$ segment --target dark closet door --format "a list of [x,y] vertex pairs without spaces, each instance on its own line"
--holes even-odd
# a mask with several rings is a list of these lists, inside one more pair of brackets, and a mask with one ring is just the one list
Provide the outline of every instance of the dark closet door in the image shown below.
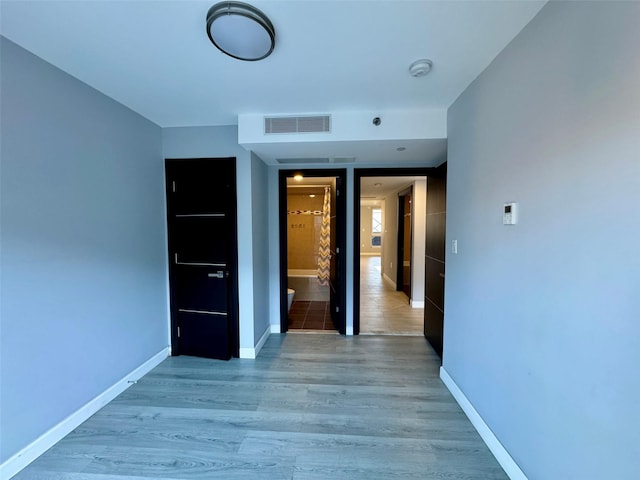
[[446,202],[446,163],[437,168],[435,175],[427,177],[427,198],[425,268],[425,297],[424,320],[424,333],[427,339],[442,359],[443,347],[444,305],[445,262]]
[[237,284],[236,186],[235,158],[223,159],[166,160],[167,204],[170,272],[170,288],[172,335],[172,354],[177,355],[188,355],[226,360],[238,353]]

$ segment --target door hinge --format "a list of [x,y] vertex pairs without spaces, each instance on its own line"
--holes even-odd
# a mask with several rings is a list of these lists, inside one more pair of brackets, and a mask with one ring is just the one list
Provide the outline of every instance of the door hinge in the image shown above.
[[339,248],[340,247],[336,247],[336,254],[339,254],[340,253]]
[[180,338],[180,328],[178,325],[177,330],[177,337]]
[[340,190],[336,190],[336,196],[339,196],[340,194]]
[[176,191],[176,182],[174,181],[172,181],[172,192],[175,193]]
[[339,308],[340,307],[336,306],[336,313],[339,313]]

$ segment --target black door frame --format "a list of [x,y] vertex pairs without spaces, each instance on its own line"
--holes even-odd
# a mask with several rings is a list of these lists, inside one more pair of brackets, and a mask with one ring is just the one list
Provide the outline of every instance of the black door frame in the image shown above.
[[354,225],[353,248],[353,334],[357,336],[360,332],[360,243],[361,239],[360,228],[361,217],[360,213],[361,177],[374,177],[423,176],[427,177],[433,175],[437,170],[432,167],[410,167],[400,168],[356,168],[354,171]]
[[[233,217],[231,222],[234,227],[231,232],[230,244],[234,247],[230,256],[228,266],[229,277],[228,284],[228,312],[233,320],[229,322],[231,341],[231,352],[233,357],[239,358],[239,309],[238,300],[239,296],[238,283],[238,256],[237,233],[237,157],[224,157],[222,158],[165,158],[165,199],[170,194],[171,186],[168,181],[167,172],[167,166],[172,163],[183,162],[190,162],[195,163],[202,162],[233,161],[233,178],[234,186],[233,190],[235,195],[233,207],[229,213]],[[175,290],[169,287],[170,313],[171,355],[175,356],[180,355],[179,346],[177,313],[176,306]],[[171,239],[169,233],[170,217],[171,213],[167,207],[166,215],[168,242],[169,285],[174,281],[174,271]]]
[[288,326],[287,292],[288,286],[288,263],[287,254],[288,250],[287,229],[287,178],[292,177],[296,174],[300,174],[306,177],[336,177],[340,185],[339,194],[336,199],[336,221],[338,229],[336,244],[340,251],[341,260],[337,274],[342,280],[339,287],[337,305],[339,312],[339,330],[341,334],[346,334],[346,211],[347,169],[305,169],[279,169],[279,211],[280,281],[280,323],[281,333],[287,332]]

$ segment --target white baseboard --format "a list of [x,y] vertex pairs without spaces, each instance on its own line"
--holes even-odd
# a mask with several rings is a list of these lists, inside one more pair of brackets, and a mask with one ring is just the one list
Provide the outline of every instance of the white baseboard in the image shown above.
[[169,354],[170,347],[166,347],[155,355],[94,398],[11,457],[0,465],[0,479],[10,479],[71,432],[81,424],[147,373],[163,361]]
[[270,332],[273,333],[277,333],[277,334],[281,333],[281,328],[280,324],[275,325],[273,324],[271,325],[270,326]]
[[262,336],[254,348],[239,348],[239,354],[240,358],[247,359],[255,359],[264,345],[269,336],[272,332],[273,325],[266,329]]
[[440,367],[440,378],[449,390],[485,443],[511,480],[527,480],[526,476],[522,471],[479,414],[467,398],[447,372],[444,367]]
[[394,281],[385,273],[384,275],[383,273],[383,278],[391,284],[395,290],[397,287],[397,285],[395,281]]
[[411,307],[414,308],[424,308],[424,301],[418,301],[412,300],[411,303]]

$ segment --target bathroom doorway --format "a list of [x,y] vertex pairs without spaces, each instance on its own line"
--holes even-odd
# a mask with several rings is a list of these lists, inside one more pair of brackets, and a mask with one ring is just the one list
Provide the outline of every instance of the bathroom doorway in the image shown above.
[[345,215],[346,205],[343,187],[346,181],[346,170],[280,170],[280,217],[281,321],[281,331],[339,331],[342,335],[346,332],[344,303],[345,295],[345,263],[343,259],[346,244],[345,227]]

